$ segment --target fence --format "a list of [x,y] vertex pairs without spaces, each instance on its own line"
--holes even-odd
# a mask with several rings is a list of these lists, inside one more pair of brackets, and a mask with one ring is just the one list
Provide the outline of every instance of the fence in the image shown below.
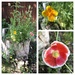
[[[12,7],[10,7],[16,3],[14,2],[2,2],[2,18],[3,18],[7,19],[5,20],[9,22],[9,19],[12,15],[9,13],[11,12],[16,8]],[[37,20],[36,19],[36,5],[37,7],[36,2],[20,2],[20,5],[23,6],[24,6],[24,8],[20,8],[17,10],[22,11],[24,11],[24,13],[27,9],[30,4],[31,6],[33,9],[32,8],[32,13],[33,21]]]

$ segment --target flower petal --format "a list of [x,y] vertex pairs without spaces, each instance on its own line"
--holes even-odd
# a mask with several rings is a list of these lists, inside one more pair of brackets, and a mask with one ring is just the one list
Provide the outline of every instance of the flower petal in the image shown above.
[[56,60],[52,55],[49,49],[46,51],[45,52],[44,58],[43,58],[45,63],[49,66],[57,66],[56,61]]
[[52,22],[54,22],[56,18],[55,16],[51,15],[49,17],[48,15],[48,20]]
[[60,57],[59,57],[56,59],[57,65],[61,65],[60,66],[64,65],[67,58],[66,54],[62,53],[60,53]]
[[51,12],[55,17],[59,14],[58,13],[56,10],[52,10]]
[[60,53],[64,53],[67,54],[65,53],[70,54],[70,52],[67,46],[61,42],[55,41],[51,44],[51,45],[53,49],[57,49]]
[[42,13],[43,16],[46,17],[48,16],[48,14],[46,10],[45,9]]
[[47,6],[46,9],[46,11],[50,13],[53,9],[51,6]]

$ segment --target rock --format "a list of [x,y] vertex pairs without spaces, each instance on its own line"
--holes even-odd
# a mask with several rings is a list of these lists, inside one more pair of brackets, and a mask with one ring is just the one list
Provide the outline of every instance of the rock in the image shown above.
[[38,49],[39,51],[42,47],[43,48],[49,44],[50,37],[49,36],[49,32],[47,31],[41,31],[40,33],[39,31],[38,38]]
[[6,54],[8,56],[9,56],[9,52],[8,48],[10,45],[10,41],[9,43],[7,39],[7,42],[4,43],[1,39],[1,46],[2,52]]

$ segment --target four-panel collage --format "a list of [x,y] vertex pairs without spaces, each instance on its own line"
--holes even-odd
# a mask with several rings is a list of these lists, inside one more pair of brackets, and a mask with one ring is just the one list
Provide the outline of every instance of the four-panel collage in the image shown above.
[[2,15],[1,36],[1,64],[2,62],[1,69],[1,73],[3,74],[7,73],[5,74],[11,73],[9,74],[15,73],[28,74],[26,73],[45,74],[50,74],[57,73],[55,74],[62,73],[74,73],[74,35],[74,20],[73,22],[74,14],[74,2],[69,2],[53,1],[55,2],[47,1],[34,1],[28,2],[30,1],[17,2],[11,1],[9,2],[2,2],[1,11],[2,9]]

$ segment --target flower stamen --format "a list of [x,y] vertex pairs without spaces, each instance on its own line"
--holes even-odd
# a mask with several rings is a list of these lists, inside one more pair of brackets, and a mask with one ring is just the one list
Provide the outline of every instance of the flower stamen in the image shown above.
[[57,51],[53,51],[52,55],[54,58],[58,58],[59,56],[59,52]]

